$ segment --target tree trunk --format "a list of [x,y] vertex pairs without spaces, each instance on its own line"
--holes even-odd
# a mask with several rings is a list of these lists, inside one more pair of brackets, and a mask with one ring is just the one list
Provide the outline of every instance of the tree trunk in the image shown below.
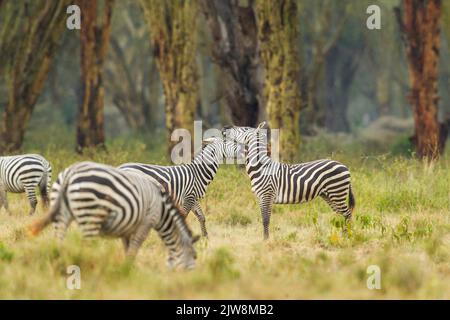
[[425,1],[413,0],[403,0],[403,18],[401,18],[398,9],[397,11],[405,45],[409,71],[411,92],[409,98],[413,110],[415,126],[415,132],[412,140],[415,144],[418,157],[431,160],[437,159],[443,150],[445,142],[441,141],[441,126],[438,121],[437,113],[438,95],[438,66],[440,43],[440,32],[441,0],[429,0]]
[[109,79],[105,84],[105,90],[109,92],[110,102],[117,107],[128,125],[134,132],[143,133],[151,131],[154,127],[154,123],[157,101],[153,87],[160,85],[154,59],[148,56],[151,49],[148,39],[149,35],[147,25],[143,18],[143,12],[136,16],[135,11],[140,8],[138,3],[123,1],[117,3],[115,7],[115,22],[112,26],[112,30],[108,57],[105,62],[104,75]]
[[103,63],[106,56],[110,34],[113,0],[105,0],[103,7],[103,16],[99,27],[97,20],[97,12],[98,0],[78,0],[82,15],[80,35],[81,45],[81,71],[82,93],[82,101],[79,109],[77,129],[77,152],[82,152],[84,148],[95,147],[99,147],[104,148],[105,139],[104,130],[104,91],[102,74],[103,70]]
[[170,0],[166,1],[152,0],[141,0],[149,27],[157,65],[162,83],[165,97],[165,108],[168,154],[170,155],[173,146],[176,142],[171,141],[171,136],[174,130],[179,128],[188,129],[193,135],[193,124],[195,111],[199,102],[198,78],[196,60],[197,33],[196,35],[197,8],[196,1],[182,0]]
[[213,61],[222,69],[224,77],[221,82],[224,87],[225,100],[230,110],[232,120],[235,125],[256,127],[260,106],[258,99],[262,91],[260,58],[258,54],[258,45],[256,18],[252,0],[244,4],[237,0],[201,0],[201,6],[212,34],[214,44],[212,50]]
[[0,16],[2,23],[0,34],[0,58],[2,62],[0,72],[6,76],[8,87],[8,101],[4,110],[0,133],[0,153],[9,153],[18,151],[22,146],[24,135],[36,102],[43,89],[44,84],[49,72],[52,60],[65,24],[65,9],[70,1],[11,1],[2,5]]
[[280,152],[283,156],[283,160],[291,161],[295,159],[300,144],[299,123],[299,112],[301,104],[300,91],[298,41],[299,43],[298,16],[296,0],[283,0],[279,1],[265,0],[258,0],[256,6],[261,56],[265,69],[264,98],[266,105],[267,118],[272,129],[280,129]]

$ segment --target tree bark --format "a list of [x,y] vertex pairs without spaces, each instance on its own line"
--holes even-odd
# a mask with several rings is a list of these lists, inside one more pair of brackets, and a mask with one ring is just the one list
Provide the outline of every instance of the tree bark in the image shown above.
[[300,144],[299,117],[301,103],[300,92],[300,70],[298,48],[299,37],[297,4],[295,0],[283,0],[279,1],[263,0],[258,0],[256,4],[257,19],[260,45],[260,53],[265,69],[264,98],[266,105],[267,118],[272,129],[280,129],[280,152],[283,156],[283,160],[291,161],[295,159]]
[[81,23],[80,37],[81,45],[81,66],[82,100],[79,110],[77,129],[77,152],[82,152],[84,148],[97,147],[104,148],[105,139],[104,128],[104,107],[103,64],[106,56],[110,34],[113,0],[105,0],[103,4],[103,17],[100,23],[97,22],[97,14],[98,0],[78,0],[77,3],[80,7],[82,16]]
[[231,112],[231,117],[234,124],[240,126],[249,126],[256,127],[260,108],[259,98],[262,90],[261,76],[262,72],[258,48],[256,16],[252,1],[242,5],[239,0],[201,0],[201,7],[212,34],[214,44],[212,50],[213,61],[221,68],[224,78],[221,82],[224,87],[224,94],[226,103]]
[[440,43],[440,34],[441,0],[429,0],[425,1],[413,0],[403,0],[403,16],[401,19],[399,11],[397,11],[405,45],[408,64],[411,91],[409,96],[409,100],[412,106],[414,116],[415,128],[415,132],[412,140],[415,144],[418,157],[430,160],[438,159],[443,150],[445,145],[445,141],[441,141],[441,126],[438,121],[437,113],[438,95],[438,67]]
[[0,153],[8,153],[15,152],[21,149],[26,129],[30,119],[37,100],[41,93],[50,69],[51,63],[65,25],[65,9],[70,1],[10,1],[2,5],[0,16],[2,23],[0,34],[0,58],[2,62],[0,73],[6,76],[8,87],[8,101],[5,107],[0,132]]
[[196,61],[196,49],[197,43],[196,24],[198,11],[196,1],[182,0],[170,0],[166,1],[152,0],[142,0],[141,2],[150,31],[154,54],[162,83],[165,99],[165,108],[168,154],[170,155],[172,148],[176,142],[171,141],[171,136],[174,130],[179,128],[188,129],[193,135],[193,124],[195,111],[199,102],[198,75]]

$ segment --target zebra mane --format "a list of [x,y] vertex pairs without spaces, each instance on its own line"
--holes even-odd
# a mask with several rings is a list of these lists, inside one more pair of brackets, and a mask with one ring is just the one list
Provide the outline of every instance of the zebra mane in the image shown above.
[[[195,158],[194,157],[193,163],[200,164],[218,164],[219,160],[219,158],[223,158],[224,154],[224,150],[223,149],[225,148],[224,143],[218,140],[206,145],[198,154]],[[204,162],[205,158],[205,156],[209,156],[213,161],[213,163],[206,163]]]

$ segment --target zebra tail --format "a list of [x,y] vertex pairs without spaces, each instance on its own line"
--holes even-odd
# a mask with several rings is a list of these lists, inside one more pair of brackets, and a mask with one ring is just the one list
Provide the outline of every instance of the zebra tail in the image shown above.
[[349,187],[349,199],[348,204],[351,211],[353,211],[356,204],[355,201],[354,195],[352,191],[351,184]]
[[59,214],[60,210],[60,197],[61,199],[60,195],[51,208],[48,214],[44,217],[38,220],[29,226],[27,231],[28,231],[29,236],[33,237],[37,235],[52,222],[55,221],[56,216]]
[[41,195],[43,202],[44,207],[47,208],[49,205],[49,196],[51,185],[51,179],[52,169],[49,163],[45,160],[43,161],[44,171],[43,176],[41,181],[40,184],[40,189]]
[[37,235],[45,228],[51,223],[56,220],[56,216],[60,213],[61,207],[61,203],[67,188],[68,177],[65,178],[61,186],[57,197],[50,209],[50,210],[46,216],[38,220],[29,226],[27,229],[29,236],[33,237]]

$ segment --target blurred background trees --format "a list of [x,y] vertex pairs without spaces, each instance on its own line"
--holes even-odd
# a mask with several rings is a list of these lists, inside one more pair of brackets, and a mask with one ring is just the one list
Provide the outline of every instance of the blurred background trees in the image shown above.
[[204,0],[200,1],[212,38],[211,50],[212,59],[220,68],[223,76],[224,94],[224,99],[230,111],[232,122],[239,126],[257,126],[259,113],[261,108],[259,99],[262,89],[262,67],[258,49],[258,32],[256,22],[256,16],[254,8],[254,1],[245,2],[236,0]]
[[437,113],[437,106],[439,98],[438,93],[438,68],[441,39],[440,38],[441,0],[436,0],[419,1],[417,0],[404,0],[402,4],[402,13],[398,13],[400,28],[404,38],[405,48],[409,72],[411,90],[409,96],[409,100],[413,110],[415,126],[415,132],[412,140],[415,144],[418,156],[432,159],[438,157],[442,152],[445,142],[447,136],[441,137],[440,133],[441,129]]
[[82,13],[80,38],[81,68],[81,101],[78,114],[77,131],[77,151],[81,153],[85,147],[99,147],[104,148],[105,141],[104,126],[104,95],[103,72],[104,61],[108,50],[111,27],[113,0],[106,0],[101,4],[96,0],[79,0],[77,1]]
[[[108,0],[78,1],[82,11],[82,30],[65,29],[67,1],[2,0],[0,4],[0,71],[1,153],[19,152],[27,135],[43,128],[55,127],[69,136],[79,151],[88,146],[102,145],[112,137],[137,135],[149,145],[158,140],[171,149],[170,135],[176,127],[192,130],[193,120],[203,120],[206,127],[230,124],[254,126],[262,120],[268,120],[271,128],[281,128],[281,155],[286,161],[300,157],[299,148],[311,138],[325,136],[338,140],[344,137],[371,148],[385,151],[398,142],[421,157],[436,159],[444,148],[450,122],[450,70],[449,66],[450,10],[447,1],[433,0],[289,0],[277,1],[255,0],[204,0],[186,1],[126,0],[113,2]],[[374,4],[381,8],[381,30],[370,30],[366,27],[367,7]]]
[[263,63],[265,74],[263,102],[265,106],[267,118],[271,128],[281,128],[279,145],[282,159],[292,161],[297,153],[297,149],[300,141],[299,132],[299,118],[301,101],[300,90],[300,66],[298,46],[299,33],[297,0],[286,0],[274,2],[270,0],[259,0],[256,5],[258,32],[261,59]]
[[0,42],[1,46],[0,53],[0,74],[4,83],[4,97],[8,97],[3,101],[4,107],[0,132],[0,152],[10,152],[21,148],[25,132],[37,100],[42,90],[50,69],[65,22],[65,11],[69,1],[41,1],[1,1],[0,6]]
[[150,31],[154,55],[158,68],[164,91],[168,155],[175,143],[170,138],[175,129],[183,128],[192,132],[195,111],[199,102],[198,71],[196,58],[197,36],[196,27],[198,8],[196,1],[176,0],[165,1],[153,0],[141,0]]

